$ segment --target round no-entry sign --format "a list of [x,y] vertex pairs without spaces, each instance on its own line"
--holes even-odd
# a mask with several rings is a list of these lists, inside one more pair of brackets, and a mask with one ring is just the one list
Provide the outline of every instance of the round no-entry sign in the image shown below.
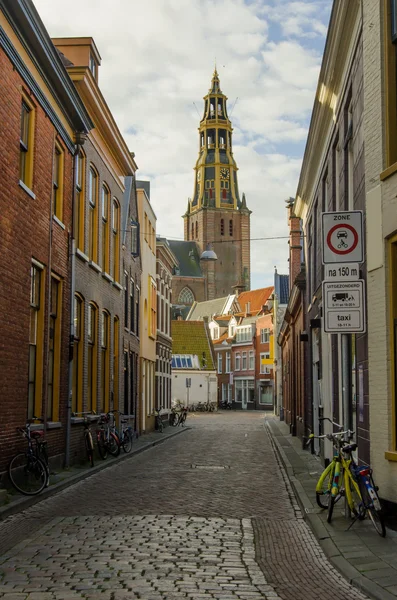
[[362,211],[346,211],[344,212],[338,212],[322,213],[322,249],[323,263],[326,264],[350,262],[358,263],[363,262],[363,250]]

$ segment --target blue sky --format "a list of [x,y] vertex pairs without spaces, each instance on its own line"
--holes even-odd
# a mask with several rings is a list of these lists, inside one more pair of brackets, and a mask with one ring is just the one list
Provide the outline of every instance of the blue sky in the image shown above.
[[[166,237],[183,238],[183,214],[193,190],[193,170],[198,150],[198,125],[203,106],[202,99],[209,87],[216,57],[222,90],[228,97],[229,112],[238,97],[231,118],[234,129],[234,157],[239,168],[239,193],[244,191],[251,211],[251,238],[286,236],[288,231],[284,199],[295,195],[325,40],[332,0],[147,0],[143,3],[127,0],[68,0],[33,0],[50,34],[55,37],[84,35],[94,37],[102,58],[99,80],[102,91],[131,150],[135,152],[139,179],[151,179],[151,200],[157,216],[157,232]],[[252,290],[273,283],[274,265],[281,272],[287,272],[288,247],[286,239],[251,242]],[[109,23],[109,4],[112,8],[111,23],[118,23],[116,28]]]

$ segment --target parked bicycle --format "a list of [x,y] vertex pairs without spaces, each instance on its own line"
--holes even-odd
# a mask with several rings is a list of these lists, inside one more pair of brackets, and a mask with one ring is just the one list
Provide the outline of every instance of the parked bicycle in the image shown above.
[[164,429],[164,424],[161,415],[161,411],[162,407],[158,407],[160,408],[154,410],[155,422],[155,429],[161,433],[162,433]]
[[90,428],[90,421],[88,417],[90,415],[96,415],[95,411],[90,411],[86,412],[76,412],[72,413],[72,417],[76,417],[83,416],[84,436],[84,441],[87,454],[87,457],[91,467],[95,466],[94,465],[94,446],[93,437]]
[[112,430],[118,438],[120,445],[123,449],[125,453],[129,453],[131,451],[133,443],[134,433],[128,419],[125,414],[118,410],[115,410],[112,412],[120,414],[120,431],[117,429],[116,424],[114,419],[113,422]]
[[175,427],[179,425],[184,426],[187,416],[187,408],[181,405],[181,406],[176,407],[172,407],[171,411],[170,420],[170,425]]
[[119,438],[112,429],[114,425],[114,415],[111,411],[100,415],[100,419],[98,422],[99,428],[97,431],[97,445],[99,454],[102,459],[105,460],[109,453],[113,456],[117,457],[120,453],[120,446],[121,446]]
[[12,458],[9,464],[8,471],[10,482],[17,491],[25,495],[38,495],[49,483],[49,472],[47,446],[47,442],[42,439],[44,432],[41,430],[31,430],[31,424],[38,420],[43,421],[41,419],[34,417],[26,423],[25,427],[16,429],[27,441],[28,446],[25,452],[21,452]]

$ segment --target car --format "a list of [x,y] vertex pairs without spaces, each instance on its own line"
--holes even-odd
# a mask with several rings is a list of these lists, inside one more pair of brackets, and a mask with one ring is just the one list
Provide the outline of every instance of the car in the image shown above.
[[348,236],[347,232],[345,231],[339,231],[337,234],[337,238],[339,239],[343,238],[346,239]]

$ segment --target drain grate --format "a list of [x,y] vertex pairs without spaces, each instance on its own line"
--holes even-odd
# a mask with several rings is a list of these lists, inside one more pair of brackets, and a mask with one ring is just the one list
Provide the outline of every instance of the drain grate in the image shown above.
[[230,467],[226,465],[202,465],[192,464],[191,467],[192,469],[207,470],[221,470],[230,469]]

